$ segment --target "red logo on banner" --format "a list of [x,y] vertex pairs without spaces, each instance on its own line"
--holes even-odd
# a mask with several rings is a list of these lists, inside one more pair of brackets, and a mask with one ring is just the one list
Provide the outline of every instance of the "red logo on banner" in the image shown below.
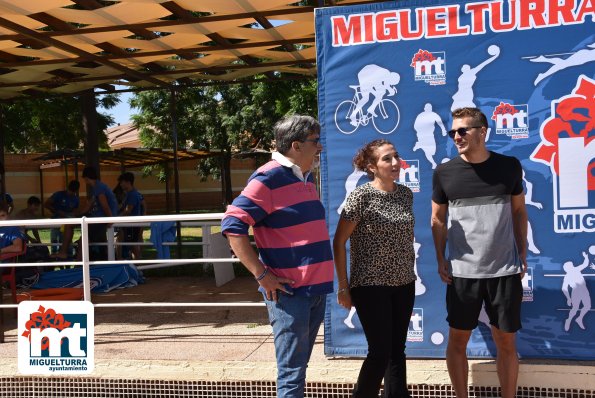
[[427,61],[432,61],[436,60],[432,53],[428,52],[430,51],[420,49],[413,57],[412,60],[411,67],[415,67],[416,62]]
[[[552,117],[545,122],[542,128],[542,141],[531,156],[531,158],[554,166],[555,173],[559,175],[558,142],[559,138],[572,137],[583,137],[587,146],[595,137],[595,83],[581,76],[578,84],[573,92],[555,104],[555,109]],[[588,169],[588,190],[595,190],[595,161],[590,161]]]
[[[497,119],[497,115],[503,115],[508,114],[513,115],[519,112],[518,111],[512,104],[500,102],[500,103],[495,109],[493,113],[491,118],[492,120],[496,120]],[[507,123],[507,119],[502,119],[503,124],[507,125],[506,127],[511,127],[513,126],[508,126]]]

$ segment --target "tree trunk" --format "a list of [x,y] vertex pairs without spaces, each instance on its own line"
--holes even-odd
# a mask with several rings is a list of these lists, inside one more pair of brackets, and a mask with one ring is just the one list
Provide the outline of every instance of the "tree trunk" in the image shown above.
[[6,191],[5,180],[4,156],[5,148],[5,138],[6,134],[5,127],[3,122],[4,114],[4,106],[0,104],[0,203],[5,202],[5,195]]
[[221,158],[221,179],[222,183],[223,203],[224,210],[233,200],[233,193],[231,179],[231,152],[227,149],[223,150]]
[[95,103],[95,95],[92,89],[82,94],[80,97],[82,112],[82,122],[85,133],[85,162],[86,166],[92,166],[96,169],[99,179],[101,175],[99,164],[99,145],[98,134],[97,115]]

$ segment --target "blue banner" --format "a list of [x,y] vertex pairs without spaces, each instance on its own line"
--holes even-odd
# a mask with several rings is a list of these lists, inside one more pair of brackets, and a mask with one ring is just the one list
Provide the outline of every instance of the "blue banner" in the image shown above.
[[[451,126],[451,110],[467,106],[479,107],[487,116],[490,124],[487,140],[488,149],[516,157],[522,162],[529,220],[528,272],[524,278],[523,327],[517,338],[520,356],[595,360],[595,315],[590,298],[595,289],[595,3],[591,0],[531,0],[523,1],[401,1],[316,10],[316,36],[319,89],[319,110],[324,148],[321,159],[322,195],[332,238],[345,199],[353,189],[368,179],[351,165],[356,149],[365,143],[382,137],[393,142],[403,161],[399,183],[409,186],[414,193],[416,268],[416,300],[409,328],[407,354],[411,357],[444,357],[448,333],[445,304],[445,286],[439,279],[430,227],[432,176],[435,166],[458,155],[455,147],[445,133]],[[338,306],[335,296],[329,296],[325,324],[325,353],[330,356],[364,356],[368,348],[356,313]],[[494,356],[495,352],[487,318],[483,313],[469,343],[469,356]]]

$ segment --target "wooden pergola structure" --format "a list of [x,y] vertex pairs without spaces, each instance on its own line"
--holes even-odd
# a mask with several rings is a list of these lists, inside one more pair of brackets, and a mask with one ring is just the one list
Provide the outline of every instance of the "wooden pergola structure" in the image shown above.
[[313,8],[339,5],[369,3],[373,1],[335,0],[314,0],[297,2],[289,0],[31,0],[0,0],[0,99],[24,96],[42,96],[56,94],[80,95],[94,89],[96,94],[116,92],[115,84],[135,89],[183,87],[189,85],[248,81],[257,74],[265,74],[272,79],[280,72],[301,76],[316,77]]
[[[298,2],[287,0],[0,0],[0,100],[59,95],[79,96],[83,112],[83,125],[86,131],[85,164],[99,166],[97,119],[94,95],[152,89],[171,89],[173,102],[177,91],[191,86],[251,82],[259,75],[271,80],[279,79],[281,74],[298,78],[316,78],[315,53],[314,8],[369,3],[376,1],[337,0],[309,0]],[[172,132],[175,150],[177,154],[177,127],[172,105]],[[0,164],[4,163],[4,135],[0,124]],[[6,192],[2,174],[0,193]],[[125,86],[124,90],[117,90],[115,86]],[[177,159],[173,166],[177,173]]]

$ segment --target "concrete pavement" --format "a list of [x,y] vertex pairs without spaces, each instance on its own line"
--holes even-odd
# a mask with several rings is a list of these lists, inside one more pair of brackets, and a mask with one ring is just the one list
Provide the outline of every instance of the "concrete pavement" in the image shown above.
[[[95,309],[95,370],[91,376],[113,378],[144,378],[162,380],[258,381],[267,380],[274,381],[276,372],[272,334],[265,306],[255,307],[150,307],[109,308],[101,307]],[[221,287],[216,287],[213,278],[175,277],[171,278],[149,278],[144,285],[93,295],[93,303],[150,302],[198,302],[202,303],[225,302],[240,302],[257,303],[263,301],[251,277],[239,277]],[[522,361],[519,384],[526,386],[549,386],[571,388],[578,386],[595,391],[595,366],[591,363],[564,361]],[[332,359],[325,356],[323,351],[323,329],[321,328],[308,370],[308,381],[326,383],[355,383],[362,359]],[[430,360],[408,360],[408,380],[410,384],[450,385],[444,359]],[[16,320],[6,313],[6,343],[0,345],[0,377],[18,376]],[[498,386],[494,360],[488,359],[470,362],[470,384],[482,386]]]
[[[222,307],[121,307],[117,308],[101,307],[95,309],[95,375],[121,377],[138,375],[139,368],[143,370],[143,377],[185,379],[217,378],[226,379],[274,380],[275,366],[273,340],[265,306],[249,307]],[[177,277],[173,278],[149,278],[144,285],[93,295],[93,302],[97,304],[131,302],[168,302],[193,303],[234,302],[258,303],[263,300],[252,278],[238,278],[217,289],[212,278]],[[17,321],[7,313],[5,319],[5,343],[0,345],[0,376],[17,375]],[[321,327],[312,359],[313,363],[331,364],[323,353],[323,331]],[[360,360],[347,360],[354,373],[359,369]],[[354,376],[349,374],[345,379],[350,381]]]

